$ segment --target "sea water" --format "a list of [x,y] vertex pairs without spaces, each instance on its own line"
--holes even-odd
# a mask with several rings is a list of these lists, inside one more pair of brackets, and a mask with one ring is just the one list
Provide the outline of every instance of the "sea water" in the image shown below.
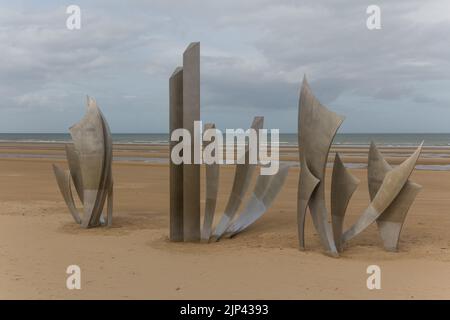
[[[334,139],[333,144],[339,146],[368,146],[372,140],[379,146],[394,147],[415,147],[423,141],[425,146],[450,147],[450,133],[338,133]],[[53,143],[70,142],[72,137],[67,133],[0,133],[0,142],[38,142]],[[165,133],[112,133],[113,143],[129,144],[167,145],[169,140],[169,134]],[[298,141],[297,134],[291,133],[280,133],[280,146],[297,146]]]

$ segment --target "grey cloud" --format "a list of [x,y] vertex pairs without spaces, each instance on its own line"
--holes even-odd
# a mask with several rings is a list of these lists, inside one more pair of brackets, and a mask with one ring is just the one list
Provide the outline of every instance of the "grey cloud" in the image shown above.
[[[167,130],[168,78],[175,67],[181,64],[182,51],[190,41],[202,41],[202,103],[205,116],[220,115],[223,125],[232,127],[236,117],[224,115],[224,110],[239,111],[246,115],[259,114],[272,116],[276,125],[283,124],[288,132],[296,129],[296,111],[299,87],[303,74],[307,75],[318,98],[339,112],[352,112],[346,131],[360,130],[360,123],[387,111],[395,118],[407,110],[416,115],[429,106],[447,112],[450,96],[443,87],[450,79],[449,45],[450,35],[449,3],[443,0],[428,4],[422,1],[377,1],[382,10],[382,31],[369,31],[365,26],[367,1],[313,1],[271,0],[185,1],[165,0],[133,1],[79,1],[82,11],[82,30],[73,32],[65,28],[66,10],[58,1],[45,1],[45,5],[16,6],[4,3],[0,12],[0,92],[3,97],[0,104],[0,131],[30,128],[40,131],[39,120],[45,130],[64,131],[73,120],[67,118],[82,115],[85,94],[93,94],[106,111],[113,131],[161,132]],[[419,117],[407,125],[400,128],[411,131],[421,122]],[[388,122],[388,132],[397,129],[394,122]],[[13,116],[23,118],[16,124],[12,124]],[[430,125],[429,130],[446,130]],[[55,121],[47,122],[46,117],[55,117]]]

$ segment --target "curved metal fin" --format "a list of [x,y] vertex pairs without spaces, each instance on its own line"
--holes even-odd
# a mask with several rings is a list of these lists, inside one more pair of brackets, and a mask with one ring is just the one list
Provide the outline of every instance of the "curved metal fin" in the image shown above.
[[336,133],[345,118],[331,111],[320,103],[313,94],[305,77],[302,85],[299,103],[299,119],[298,123],[299,141],[300,147],[299,154],[303,153],[309,169],[313,175],[322,182],[325,175],[325,169],[328,158],[329,151],[333,140]]
[[113,191],[114,183],[112,182],[111,181],[108,192],[107,205],[107,212],[105,225],[108,227],[110,227],[112,226],[113,216]]
[[281,164],[278,171],[275,175],[259,175],[252,196],[246,206],[245,210],[240,215],[227,229],[227,236],[231,237],[243,231],[261,217],[268,209],[282,188],[287,177],[289,168],[290,166],[286,164]]
[[83,178],[83,184],[84,216],[82,220],[82,227],[86,228],[88,227],[95,226],[99,224],[98,218],[94,221],[95,217],[99,217],[98,212],[98,193],[100,192],[103,170],[104,172],[104,156],[105,158],[103,126],[101,115],[97,106],[94,100],[88,97],[88,101],[87,112],[80,122],[74,125],[69,129],[74,143],[74,147],[77,151],[79,155],[81,174]]
[[81,219],[75,205],[71,190],[70,179],[70,172],[66,170],[66,172],[59,167],[53,163],[53,169],[57,182],[59,189],[70,212],[76,223],[81,224]]
[[338,153],[336,153],[333,167],[331,187],[331,212],[333,232],[334,239],[338,251],[342,251],[341,237],[342,235],[344,218],[347,208],[349,202],[360,181],[353,175],[350,172],[344,165]]
[[[219,183],[219,164],[215,163],[210,165],[205,165],[206,175],[206,191],[205,210],[202,230],[201,235],[201,241],[208,242],[211,235],[213,222],[217,199]],[[204,131],[211,129],[215,129],[215,124],[209,123],[204,125]]]
[[[104,144],[103,148],[104,152],[103,164],[103,168],[100,182],[98,195],[95,204],[94,210],[94,214],[92,218],[91,224],[95,226],[99,223],[101,218],[103,209],[108,196],[112,187],[112,138],[109,126],[101,110],[97,107],[100,116],[104,140]],[[110,207],[108,201],[108,207],[112,210],[112,202]],[[91,103],[97,105],[94,99]],[[112,197],[108,198],[112,201]],[[110,213],[112,216],[112,211]]]
[[297,213],[298,235],[300,249],[305,249],[304,231],[305,225],[306,211],[312,194],[318,185],[320,181],[311,173],[304,159],[302,159],[298,190]]
[[382,155],[379,151],[374,142],[372,140],[370,147],[368,157],[368,165],[367,169],[368,177],[368,185],[369,193],[371,201],[372,201],[379,189],[387,173],[393,169],[386,161]]
[[411,173],[414,168],[421,151],[423,142],[412,155],[401,164],[390,171],[387,172],[379,189],[369,206],[363,213],[355,224],[343,234],[342,241],[345,242],[351,239],[361,232],[377,219],[391,204],[405,185]]
[[[420,185],[408,180],[397,196],[385,211],[378,217],[377,222],[378,227],[385,249],[389,251],[397,251],[401,230],[408,211],[418,193],[422,188]],[[391,171],[392,167],[387,163],[373,142],[372,142],[369,153],[368,177],[369,191],[372,200],[374,196],[375,196],[387,172]]]
[[272,203],[275,199],[278,194],[281,190],[285,182],[289,172],[289,168],[292,166],[288,164],[281,164],[280,163],[278,172],[274,175],[271,177],[273,177],[268,188],[267,188],[265,193],[263,197],[263,202],[266,208],[269,208]]
[[380,235],[383,241],[384,248],[389,251],[397,251],[401,231],[408,211],[422,187],[418,184],[410,181],[408,181],[390,206],[381,214],[377,220],[377,224],[379,229]]
[[[299,102],[299,119],[298,123],[300,159],[303,159],[313,176],[319,180],[319,184],[312,194],[308,203],[315,227],[328,254],[334,256],[338,255],[333,236],[331,227],[328,221],[328,214],[325,203],[325,173],[326,165],[330,148],[337,131],[345,118],[329,110],[318,101],[313,94],[309,86],[305,77],[303,81]],[[304,240],[300,239],[300,243],[304,245]],[[298,205],[300,209],[304,205]],[[300,189],[302,187],[300,180]],[[305,222],[300,220],[301,224]],[[299,226],[300,230],[304,228]]]
[[82,203],[84,203],[84,198],[83,183],[80,163],[79,156],[73,145],[66,144],[65,147],[66,155],[71,176],[77,193]]
[[[255,164],[251,164],[246,161],[245,164],[237,164],[236,166],[234,180],[232,188],[224,213],[215,229],[213,236],[214,240],[218,241],[222,236],[235,216],[242,203],[242,201],[249,186],[256,166]],[[252,124],[251,128],[259,131],[263,126],[264,117],[255,117]],[[248,158],[249,151],[246,147],[245,157]]]

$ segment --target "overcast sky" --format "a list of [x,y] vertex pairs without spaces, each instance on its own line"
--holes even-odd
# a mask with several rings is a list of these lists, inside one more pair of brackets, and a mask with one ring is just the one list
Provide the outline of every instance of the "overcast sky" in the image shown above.
[[[95,97],[109,122],[113,132],[168,132],[168,79],[175,67],[181,64],[183,50],[192,41],[201,41],[201,112],[203,121],[213,121],[221,128],[247,128],[255,115],[265,116],[265,128],[280,128],[281,132],[296,132],[299,85],[305,73],[317,97],[332,110],[347,117],[340,132],[450,132],[450,0],[365,1],[361,0],[336,1],[266,0],[216,0],[94,1],[9,1],[0,0],[0,132],[64,132],[84,115],[86,94]],[[70,31],[66,27],[66,9],[71,3],[81,6],[82,22],[81,30]],[[366,7],[374,3],[381,7],[382,30],[368,30],[366,26]]]

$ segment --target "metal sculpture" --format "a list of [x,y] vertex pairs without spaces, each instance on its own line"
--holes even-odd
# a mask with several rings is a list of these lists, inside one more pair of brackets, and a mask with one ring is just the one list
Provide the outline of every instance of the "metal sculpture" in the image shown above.
[[[195,143],[191,143],[192,164],[176,164],[170,161],[170,241],[200,241],[204,242],[217,241],[224,235],[232,236],[242,231],[264,214],[267,210],[280,190],[287,176],[288,166],[282,165],[278,173],[272,176],[259,176],[252,196],[244,210],[234,221],[250,186],[256,165],[249,162],[249,150],[247,145],[244,152],[245,162],[236,164],[233,186],[224,212],[216,228],[212,231],[218,193],[219,181],[219,163],[206,164],[206,197],[202,229],[200,226],[200,165],[194,161],[196,154],[194,148]],[[176,68],[169,81],[170,93],[170,133],[177,129],[187,129],[192,139],[198,139],[194,127],[194,122],[200,120],[200,44],[196,42],[189,45],[183,55],[183,67]],[[257,131],[263,127],[264,117],[255,117],[251,127]],[[171,156],[177,142],[171,141],[169,146]],[[214,124],[207,124],[203,130],[214,129]]]
[[338,256],[338,251],[342,251],[345,243],[360,233],[376,220],[386,250],[393,251],[397,250],[401,230],[407,213],[421,187],[417,184],[408,180],[420,155],[422,143],[410,157],[397,167],[393,168],[385,161],[372,142],[369,153],[368,176],[369,190],[371,202],[353,226],[343,233],[344,218],[350,198],[358,186],[359,182],[345,167],[340,157],[336,153],[333,169],[331,187],[331,209],[332,231],[328,222],[328,216],[325,201],[325,170],[330,148],[335,135],[344,118],[330,111],[315,98],[305,78],[304,78],[300,94],[299,109],[299,156],[301,169],[299,183],[297,208],[299,245],[301,249],[305,248],[304,236],[305,220],[306,213],[309,208],[315,228],[327,253],[333,256]]
[[[56,165],[52,165],[60,191],[75,221],[84,228],[95,227],[102,225],[112,226],[113,199],[112,158],[112,140],[109,127],[95,100],[88,96],[87,107],[87,112],[81,121],[70,128],[70,133],[73,140],[73,145],[66,145],[66,154],[68,162],[69,171],[65,171]],[[75,204],[71,187],[71,179],[78,195],[83,205],[84,211],[83,215],[81,218]],[[106,216],[102,217],[104,206],[107,200],[107,205]]]
[[[243,211],[238,216],[237,214],[243,202],[251,182],[256,165],[246,161],[245,163],[236,165],[235,174],[232,189],[224,212],[210,239],[207,240],[206,234],[210,231],[204,229],[205,237],[201,240],[208,241],[218,241],[224,236],[230,238],[243,231],[257,220],[266,212],[281,189],[284,183],[288,173],[289,165],[285,164],[280,165],[278,172],[273,175],[259,175],[255,184],[254,189]],[[251,127],[257,131],[262,129],[264,117],[255,117]],[[211,221],[214,212],[205,212],[205,220]],[[249,157],[249,150],[250,149],[246,148],[244,155],[247,160]],[[211,183],[214,189],[214,183]]]
[[[418,184],[408,180],[397,196],[383,213],[378,217],[377,222],[378,227],[385,249],[389,251],[397,251],[400,235],[407,213],[415,198],[420,191],[422,187]],[[368,183],[370,199],[373,200],[381,186],[386,174],[393,169],[385,160],[373,142],[372,142],[370,147],[368,161]]]
[[[422,143],[413,154],[401,164],[393,169],[387,171],[381,181],[382,181],[378,188],[376,186],[380,176],[387,167],[385,165],[388,163],[383,163],[382,158],[372,159],[372,162],[381,161],[381,165],[376,166],[382,170],[371,174],[378,177],[372,181],[372,193],[373,197],[369,205],[354,225],[345,232],[342,236],[342,242],[345,243],[361,232],[374,222],[384,213],[397,197],[399,193],[404,187],[408,180],[408,179],[414,168],[421,151]],[[396,205],[402,206],[403,202]],[[377,155],[373,151],[371,155]],[[373,169],[376,165],[372,164]],[[404,199],[403,196],[400,200]]]
[[[245,161],[245,164],[236,164],[235,174],[232,189],[224,212],[213,234],[213,237],[216,241],[220,239],[230,225],[231,222],[234,218],[241,204],[250,184],[256,165]],[[263,127],[264,117],[255,117],[252,124],[251,128],[258,131]],[[245,158],[248,159],[249,150],[246,145]]]

